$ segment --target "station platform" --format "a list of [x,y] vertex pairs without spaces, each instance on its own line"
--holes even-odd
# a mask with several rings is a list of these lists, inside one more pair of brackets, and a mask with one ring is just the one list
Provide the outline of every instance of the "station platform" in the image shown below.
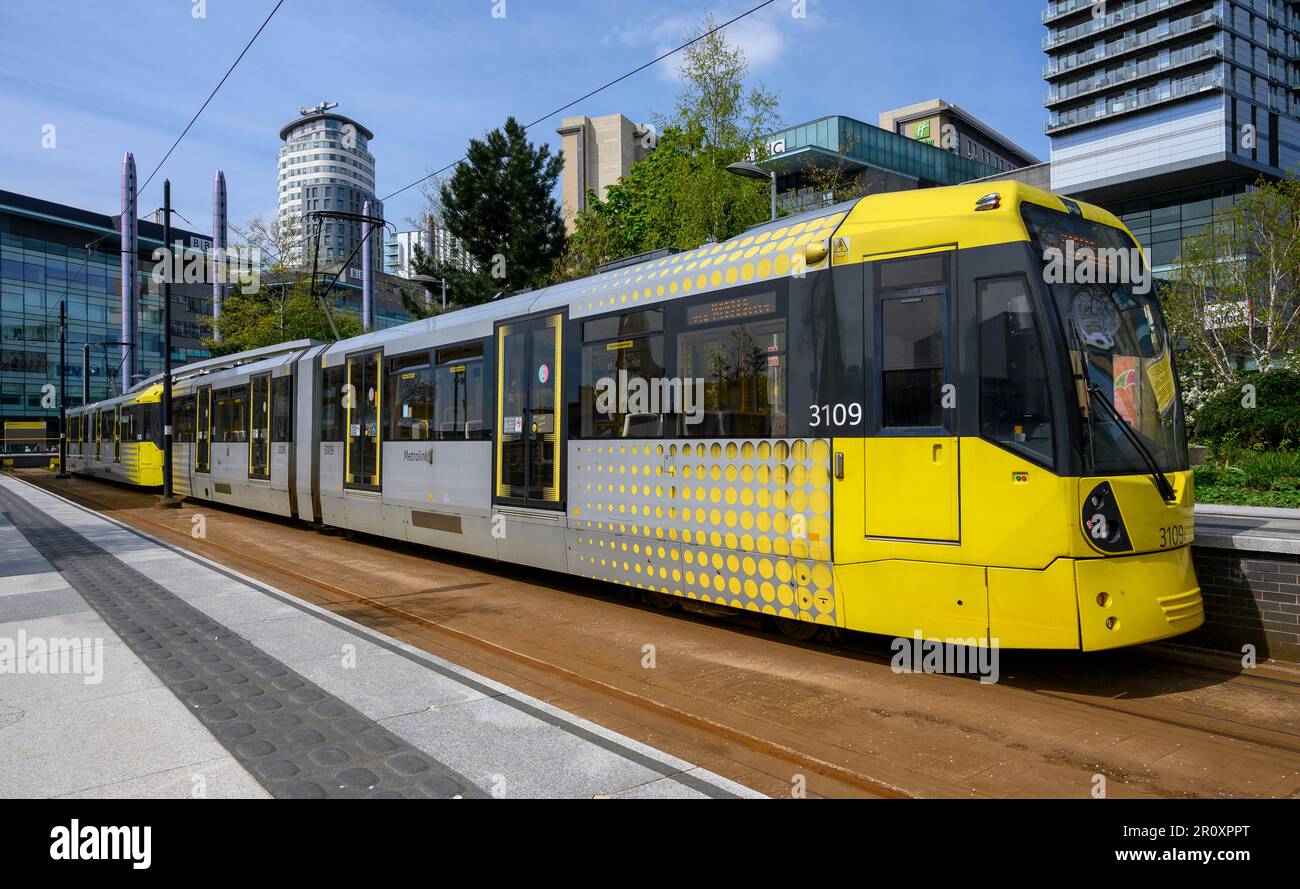
[[1196,541],[1200,546],[1218,549],[1300,555],[1300,509],[1249,507],[1208,504],[1198,504],[1195,509]]
[[197,556],[13,478],[0,476],[0,797],[526,798],[531,797],[737,798],[763,794]]

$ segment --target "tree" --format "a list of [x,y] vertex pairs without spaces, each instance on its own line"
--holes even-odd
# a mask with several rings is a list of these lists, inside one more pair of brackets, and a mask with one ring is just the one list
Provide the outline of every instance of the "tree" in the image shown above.
[[662,133],[654,150],[631,168],[630,173],[600,196],[589,193],[586,207],[578,216],[564,256],[555,268],[555,280],[567,280],[589,274],[598,263],[665,247],[688,249],[713,240],[720,242],[769,217],[769,185],[729,173],[725,168],[736,161],[762,159],[767,153],[765,137],[778,127],[778,97],[760,84],[746,90],[747,66],[742,48],[729,46],[722,31],[713,31],[717,22],[709,15],[695,34],[704,36],[685,50],[680,74],[682,85],[671,116],[655,116]]
[[1175,342],[1187,349],[1182,363],[1186,368],[1185,388],[1203,387],[1210,391],[1235,384],[1248,360],[1261,370],[1284,366],[1295,367],[1300,347],[1300,301],[1296,289],[1300,284],[1300,180],[1291,177],[1275,182],[1261,180],[1254,189],[1239,196],[1231,207],[1218,213],[1205,231],[1185,241],[1163,304]]
[[358,335],[363,331],[359,320],[346,315],[335,317],[323,294],[314,294],[306,270],[294,267],[299,260],[297,252],[302,246],[300,224],[292,218],[268,220],[257,214],[244,224],[232,224],[231,228],[241,242],[240,249],[253,249],[252,261],[256,264],[259,277],[256,291],[246,293],[238,283],[228,287],[219,323],[209,317],[204,320],[210,330],[220,329],[221,343],[206,337],[203,345],[214,355],[225,355],[299,339],[333,341]]
[[222,337],[220,344],[206,339],[205,345],[213,355],[225,355],[299,339],[311,339],[328,342],[360,335],[363,327],[358,319],[348,314],[333,316],[333,324],[338,332],[336,337],[328,316],[322,309],[320,295],[313,294],[309,280],[301,279],[296,281],[264,282],[257,292],[245,294],[236,288],[227,296],[218,326]]
[[438,206],[432,208],[451,235],[460,240],[472,261],[467,268],[457,263],[439,263],[427,257],[417,259],[416,272],[446,279],[458,305],[485,303],[498,292],[544,286],[565,244],[562,211],[552,195],[562,169],[562,158],[552,155],[548,145],[529,143],[523,125],[511,116],[502,127],[471,141],[465,159],[438,191]]
[[857,144],[856,138],[846,137],[841,139],[838,153],[834,161],[826,165],[821,165],[813,161],[808,161],[804,167],[804,176],[814,192],[828,196],[830,203],[842,203],[862,196],[868,191],[863,175],[851,166],[848,159]]

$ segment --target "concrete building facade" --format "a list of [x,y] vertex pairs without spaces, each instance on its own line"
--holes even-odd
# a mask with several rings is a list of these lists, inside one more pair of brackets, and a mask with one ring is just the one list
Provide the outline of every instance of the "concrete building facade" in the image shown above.
[[1003,173],[1039,164],[1039,159],[959,106],[937,98],[882,112],[879,116],[879,127],[918,141],[948,150],[968,159],[990,166]]
[[585,116],[565,118],[556,132],[561,136],[564,166],[561,181],[563,210],[566,232],[572,233],[577,215],[586,208],[588,190],[603,198],[608,188],[629,172],[633,164],[642,159],[655,147],[655,133],[649,125],[635,123],[620,113],[593,118]]

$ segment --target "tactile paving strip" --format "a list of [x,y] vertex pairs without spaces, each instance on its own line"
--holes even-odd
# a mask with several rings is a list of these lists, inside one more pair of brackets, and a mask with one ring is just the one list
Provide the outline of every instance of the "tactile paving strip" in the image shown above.
[[98,546],[2,488],[0,502],[30,543],[54,566],[134,652],[239,761],[275,798],[488,797],[485,791],[302,676]]

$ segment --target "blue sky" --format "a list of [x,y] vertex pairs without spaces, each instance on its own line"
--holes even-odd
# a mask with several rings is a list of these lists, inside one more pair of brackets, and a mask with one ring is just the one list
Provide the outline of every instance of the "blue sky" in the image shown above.
[[[210,229],[212,175],[217,167],[226,171],[232,222],[274,212],[278,130],[300,107],[328,100],[372,130],[381,197],[461,156],[468,140],[513,114],[528,122],[679,44],[709,9],[724,21],[758,0],[505,0],[505,18],[492,17],[497,0],[287,0],[280,10],[139,201],[145,211],[161,204],[161,179],[171,178],[174,205],[204,233]],[[275,0],[204,0],[203,17],[195,18],[196,0],[61,0],[57,3],[4,0],[0,5],[0,121],[0,188],[106,213],[118,211],[118,173],[123,151],[132,150],[143,182],[272,7]],[[879,111],[936,96],[961,105],[1046,160],[1039,0],[806,0],[806,18],[791,16],[795,0],[778,1],[728,30],[730,39],[746,49],[752,77],[780,94],[782,122],[790,125],[835,112],[874,122]],[[671,111],[677,88],[673,67],[666,61],[573,108],[565,115],[621,112],[638,121]],[[422,203],[414,188],[389,202],[385,215],[403,229]],[[558,115],[529,132],[559,150]],[[42,148],[42,126],[55,125],[56,148]]]

